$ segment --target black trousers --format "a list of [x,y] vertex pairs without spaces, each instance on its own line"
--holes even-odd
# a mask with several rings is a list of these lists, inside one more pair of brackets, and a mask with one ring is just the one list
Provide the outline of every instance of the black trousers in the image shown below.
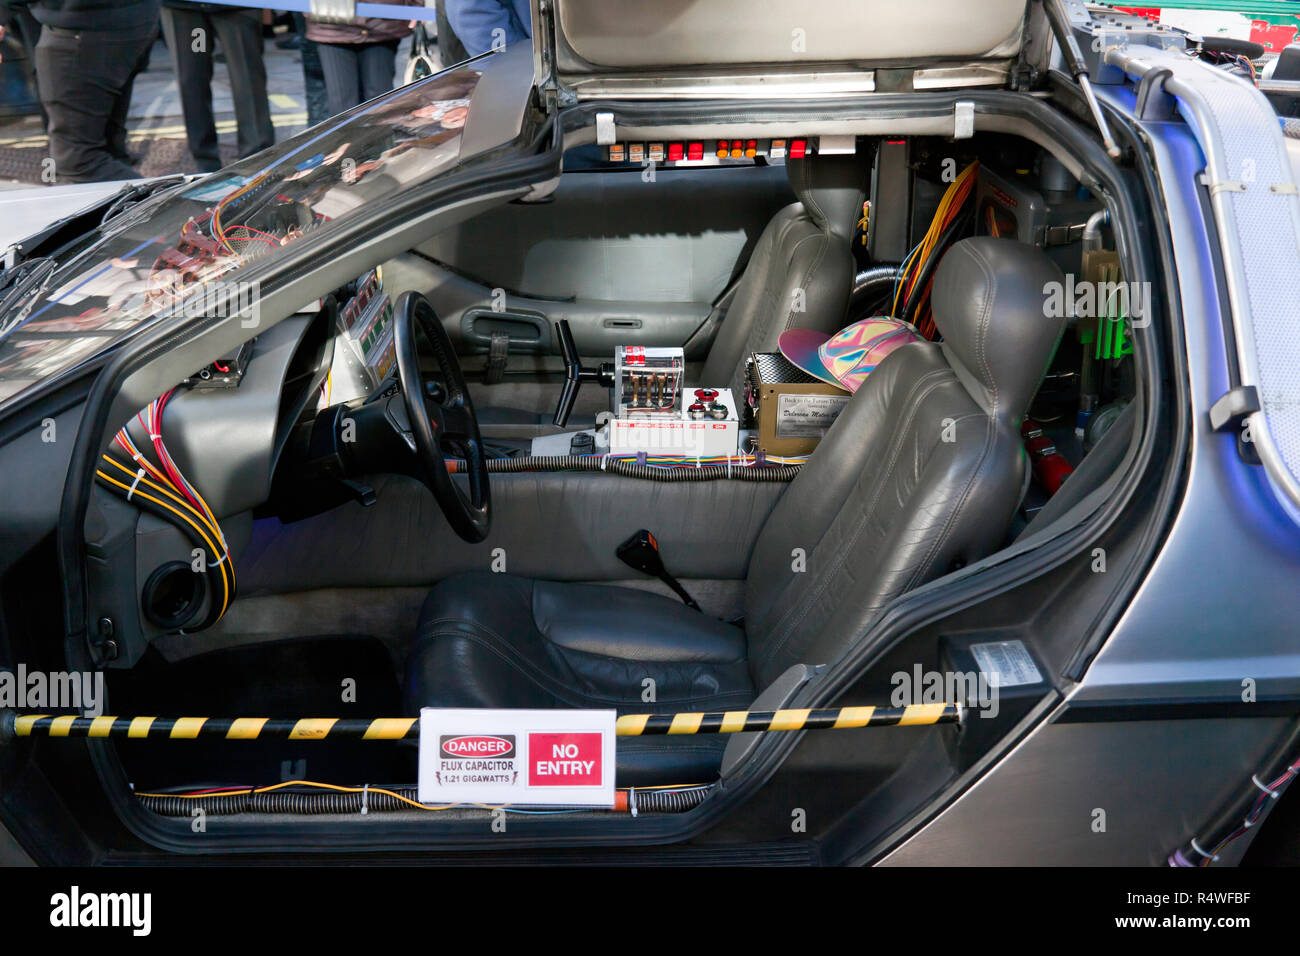
[[332,116],[393,89],[396,53],[398,40],[366,44],[343,44],[321,43],[316,44],[325,79],[328,107]]
[[45,25],[36,48],[36,66],[41,100],[47,114],[53,182],[89,182],[136,178],[140,175],[130,164],[126,148],[126,121],[134,79],[144,65],[157,32],[155,24],[128,30],[100,31],[74,31]]
[[273,145],[275,137],[268,98],[260,10],[231,9],[210,12],[194,9],[163,7],[162,12],[163,30],[177,76],[190,152],[205,172],[220,168],[218,141],[212,105],[213,54],[215,41],[219,39],[229,71],[237,126],[238,155],[242,158]]

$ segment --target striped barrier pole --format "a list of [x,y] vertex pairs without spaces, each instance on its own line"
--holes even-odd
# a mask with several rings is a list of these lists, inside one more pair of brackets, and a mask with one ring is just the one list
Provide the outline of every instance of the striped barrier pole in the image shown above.
[[[418,738],[418,717],[361,719],[345,718],[310,718],[122,717],[112,716],[90,717],[20,714],[9,711],[0,713],[0,737],[179,740],[217,738],[231,740],[284,739],[309,742],[330,739],[395,740]],[[785,709],[773,711],[735,711],[654,715],[627,715],[617,718],[616,736],[682,735],[914,726],[960,723],[964,714],[960,703],[917,704],[899,708],[867,706],[817,709]]]

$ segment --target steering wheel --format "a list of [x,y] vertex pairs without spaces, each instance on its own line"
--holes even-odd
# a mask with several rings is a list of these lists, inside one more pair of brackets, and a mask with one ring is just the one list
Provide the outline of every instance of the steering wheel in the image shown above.
[[[418,478],[430,489],[452,528],[463,539],[474,544],[485,539],[490,528],[490,488],[485,453],[474,409],[452,342],[427,299],[416,291],[407,291],[398,298],[395,309],[394,338],[398,378],[416,449]],[[448,471],[444,445],[464,461],[468,482],[468,495]],[[419,358],[422,353],[435,359],[443,386],[420,375]]]

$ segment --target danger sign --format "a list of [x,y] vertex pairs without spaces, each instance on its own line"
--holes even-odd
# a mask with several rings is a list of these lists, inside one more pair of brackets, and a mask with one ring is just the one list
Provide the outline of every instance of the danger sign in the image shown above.
[[601,735],[597,733],[531,733],[529,737],[529,785],[536,787],[581,786],[599,786],[602,781],[602,758]]
[[615,711],[454,709],[425,708],[420,712],[419,801],[431,804],[463,804],[612,807],[614,802],[615,768]]

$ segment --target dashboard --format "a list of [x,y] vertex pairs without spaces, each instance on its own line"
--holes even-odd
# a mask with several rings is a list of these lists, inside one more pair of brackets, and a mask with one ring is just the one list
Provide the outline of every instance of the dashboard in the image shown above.
[[[250,538],[254,517],[281,512],[273,500],[282,485],[291,485],[289,512],[308,499],[319,511],[347,499],[347,487],[337,470],[316,482],[276,481],[281,466],[290,471],[313,457],[319,444],[318,411],[361,402],[391,386],[394,358],[392,303],[378,267],[191,374],[129,421],[107,446],[87,515],[88,588],[94,619],[114,631],[109,666],[131,667],[156,636],[206,627],[223,615],[235,593],[234,559]],[[339,415],[319,417],[334,423]]]

